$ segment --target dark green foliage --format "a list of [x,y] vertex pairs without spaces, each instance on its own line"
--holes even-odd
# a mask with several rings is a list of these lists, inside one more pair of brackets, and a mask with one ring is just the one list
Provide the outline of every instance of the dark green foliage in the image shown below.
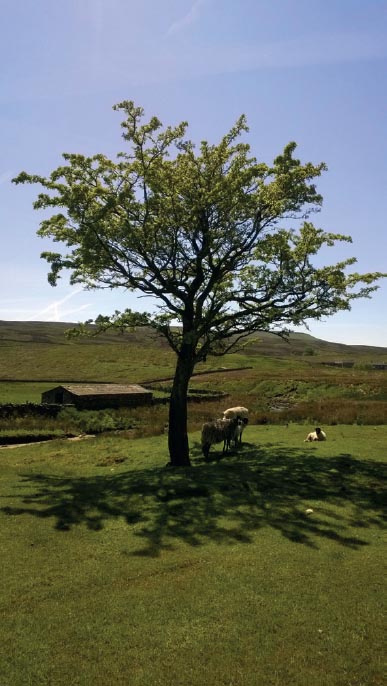
[[78,430],[78,432],[89,433],[99,433],[116,429],[128,429],[133,428],[133,423],[128,417],[124,418],[121,414],[106,410],[78,410],[74,408],[65,408],[58,414],[58,423],[61,425],[67,425]]

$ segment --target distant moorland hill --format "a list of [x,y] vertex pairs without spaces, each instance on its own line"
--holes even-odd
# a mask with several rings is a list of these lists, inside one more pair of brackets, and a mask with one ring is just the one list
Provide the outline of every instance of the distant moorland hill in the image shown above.
[[[142,326],[128,333],[108,332],[97,336],[69,338],[65,336],[66,331],[77,326],[75,323],[0,321],[0,380],[20,380],[117,381],[121,380],[138,382],[170,376],[174,369],[174,355],[164,338],[148,328]],[[282,365],[291,365],[292,369],[332,362],[349,362],[362,367],[375,363],[387,362],[387,348],[370,346],[347,345],[325,341],[304,333],[293,333],[285,340],[273,334],[256,333],[239,353],[222,357],[212,357],[198,367],[197,371],[203,371],[251,364],[266,369],[267,373],[277,368],[280,360]]]
[[[387,358],[387,347],[381,347],[361,345],[349,345],[322,340],[305,333],[291,333],[287,341],[276,335],[264,332],[259,332],[251,337],[251,341],[246,349],[247,354],[253,353],[278,356],[286,356],[294,354],[322,354],[328,357],[367,356],[375,360],[381,357]],[[70,344],[65,334],[67,330],[78,327],[76,323],[27,321],[0,321],[0,346],[11,343],[36,343],[62,345]],[[163,337],[159,336],[153,331],[146,327],[139,327],[130,333],[108,332],[91,338],[86,337],[78,338],[76,342],[83,344],[97,344],[101,345],[123,343],[142,344],[168,347]]]
[[[302,421],[314,418],[323,424],[342,423],[384,424],[387,416],[387,347],[345,345],[321,340],[305,333],[292,333],[286,341],[272,334],[259,333],[251,338],[239,352],[221,357],[208,357],[205,363],[198,365],[190,384],[190,392],[219,392],[227,394],[228,403],[246,405],[254,414],[254,421]],[[162,336],[145,327],[123,334],[111,332],[98,336],[67,338],[65,332],[77,325],[69,323],[1,321],[0,326],[0,403],[40,402],[41,394],[60,383],[93,383],[108,382],[149,384],[155,393],[168,394],[175,367],[175,355]],[[206,403],[204,409],[193,403],[190,409],[190,428],[197,428],[204,419],[218,415],[220,404]],[[163,425],[167,418],[167,410],[158,405],[158,423],[153,415],[146,418],[143,411],[138,420],[148,427]]]

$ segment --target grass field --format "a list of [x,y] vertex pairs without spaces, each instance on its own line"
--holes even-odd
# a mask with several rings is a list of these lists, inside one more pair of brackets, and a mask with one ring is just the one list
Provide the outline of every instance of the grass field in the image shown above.
[[148,686],[176,684],[180,686],[379,686],[383,685],[383,545],[382,492],[387,443],[387,426],[329,426],[327,443],[303,444],[307,428],[292,424],[285,426],[247,426],[242,451],[218,461],[219,451],[214,447],[210,464],[201,460],[198,432],[190,436],[194,464],[191,469],[171,470],[164,467],[167,460],[166,436],[129,440],[119,436],[103,436],[79,442],[61,440],[12,449],[0,448],[1,496],[0,527],[2,553],[0,686],[90,686]]

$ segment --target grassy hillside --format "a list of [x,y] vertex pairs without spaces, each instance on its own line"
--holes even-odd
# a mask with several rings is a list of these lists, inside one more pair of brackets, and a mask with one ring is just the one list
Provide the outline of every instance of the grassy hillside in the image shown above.
[[128,382],[137,380],[169,375],[173,366],[173,355],[164,341],[149,330],[140,329],[129,334],[110,333],[95,337],[87,337],[68,339],[64,333],[74,324],[38,322],[0,322],[0,380],[19,380],[42,381],[46,380],[77,381],[113,381],[124,380]]
[[[289,340],[290,344],[273,334],[262,332],[252,336],[252,341],[248,349],[251,353],[259,348],[262,354],[275,355],[304,354],[306,350],[312,348],[315,354],[337,355],[344,359],[346,356],[376,359],[387,355],[387,347],[381,347],[358,345],[348,345],[321,340],[305,333],[291,333]],[[70,344],[65,335],[67,330],[78,326],[74,323],[54,322],[34,322],[8,321],[0,320],[0,346],[7,342],[16,343],[48,343],[62,345]],[[140,327],[132,332],[123,334],[116,332],[107,332],[92,338],[81,338],[77,341],[82,345],[102,345],[113,342],[136,343],[141,344],[151,338],[158,341],[157,345],[161,347],[167,347],[163,337],[159,337],[145,327]]]
[[[175,359],[165,340],[146,328],[140,328],[133,332],[124,334],[112,333],[90,338],[67,339],[64,332],[74,324],[43,322],[10,322],[0,321],[0,380],[51,381],[116,381],[139,382],[167,376],[173,373]],[[322,341],[306,334],[292,334],[287,342],[274,335],[264,333],[253,337],[242,353],[221,358],[210,358],[205,365],[199,365],[198,370],[251,365],[265,373],[280,375],[285,371],[302,373],[312,367],[329,376],[329,371],[320,370],[322,361],[351,360],[360,368],[368,365],[372,362],[387,362],[387,348],[360,346],[349,346]]]

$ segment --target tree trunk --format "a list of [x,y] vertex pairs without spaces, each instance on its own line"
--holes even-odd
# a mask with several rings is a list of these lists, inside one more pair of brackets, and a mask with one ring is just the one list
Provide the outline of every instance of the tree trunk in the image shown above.
[[177,362],[174,380],[170,399],[169,418],[169,427],[168,442],[171,466],[190,466],[188,435],[187,430],[187,405],[188,385],[192,374],[193,368],[191,360],[184,356],[179,356]]

